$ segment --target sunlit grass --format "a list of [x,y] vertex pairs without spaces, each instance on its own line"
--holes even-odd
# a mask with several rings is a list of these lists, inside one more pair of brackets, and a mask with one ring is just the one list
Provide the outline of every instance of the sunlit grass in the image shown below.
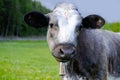
[[46,41],[2,41],[4,42],[0,42],[0,80],[59,80],[58,71],[58,64],[54,58],[52,56],[48,49]]
[[103,29],[112,31],[116,32],[120,32],[120,22],[115,22],[117,23],[106,23],[103,27]]

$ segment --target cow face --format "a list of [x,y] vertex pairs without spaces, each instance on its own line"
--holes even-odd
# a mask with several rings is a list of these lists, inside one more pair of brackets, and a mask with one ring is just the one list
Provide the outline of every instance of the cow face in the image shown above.
[[104,23],[105,22],[103,18],[97,15],[90,15],[84,18],[82,18],[79,12],[75,6],[71,4],[66,3],[62,3],[62,4],[57,5],[53,11],[52,13],[46,14],[47,15],[37,12],[32,12],[25,15],[24,19],[28,24],[37,28],[39,27],[48,26],[47,39],[49,47],[54,57],[60,62],[65,62],[71,60],[74,56],[76,52],[76,48],[77,40],[76,41],[77,35],[78,37],[80,33],[80,29],[83,27],[84,28],[100,28]]

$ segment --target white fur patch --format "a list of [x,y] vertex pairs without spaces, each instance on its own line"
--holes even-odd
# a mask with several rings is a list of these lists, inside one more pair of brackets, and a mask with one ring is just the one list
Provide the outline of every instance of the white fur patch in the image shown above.
[[65,43],[65,42],[70,43],[73,42],[71,43],[75,42],[76,34],[76,27],[80,27],[79,26],[81,23],[82,18],[81,18],[80,14],[77,9],[76,9],[74,5],[70,4],[66,4],[68,5],[63,5],[59,6],[56,8],[55,8],[54,12],[58,20],[58,28],[59,26],[58,39],[59,43]]
[[115,77],[109,74],[108,73],[107,79],[110,80],[120,80],[120,77]]
[[73,15],[67,19],[60,18],[59,21],[58,25],[59,23],[59,29],[58,38],[59,42],[63,43],[64,42],[74,42],[75,41],[76,33],[75,35],[76,29],[76,27],[80,24],[80,20],[76,19],[80,17],[77,15]]
[[[71,77],[70,76],[68,77],[65,76],[63,79],[64,80],[75,80],[77,79],[74,79]],[[82,78],[78,78],[77,80],[83,80]]]

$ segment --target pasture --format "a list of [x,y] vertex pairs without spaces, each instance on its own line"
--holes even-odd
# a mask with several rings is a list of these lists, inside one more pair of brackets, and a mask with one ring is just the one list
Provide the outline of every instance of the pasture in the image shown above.
[[59,80],[59,74],[58,76],[59,70],[58,72],[59,67],[58,64],[55,59],[54,59],[49,51],[46,41],[1,41],[0,44],[0,80]]

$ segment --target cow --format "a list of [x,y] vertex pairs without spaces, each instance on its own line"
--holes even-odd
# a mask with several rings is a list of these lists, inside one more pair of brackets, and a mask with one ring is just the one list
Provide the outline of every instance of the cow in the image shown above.
[[59,62],[60,66],[60,72],[61,80],[81,80],[79,79],[86,80],[108,80],[108,76],[112,76],[114,78],[119,78],[120,76],[120,34],[110,31],[99,29],[105,24],[105,20],[101,16],[94,14],[89,15],[85,17],[82,17],[81,14],[76,7],[76,6],[70,3],[59,3],[51,12],[47,14],[44,14],[40,12],[33,11],[29,13],[27,13],[24,17],[25,22],[31,26],[36,27],[34,28],[39,28],[43,27],[48,26],[47,36],[47,40],[49,48],[51,52],[55,59]]

